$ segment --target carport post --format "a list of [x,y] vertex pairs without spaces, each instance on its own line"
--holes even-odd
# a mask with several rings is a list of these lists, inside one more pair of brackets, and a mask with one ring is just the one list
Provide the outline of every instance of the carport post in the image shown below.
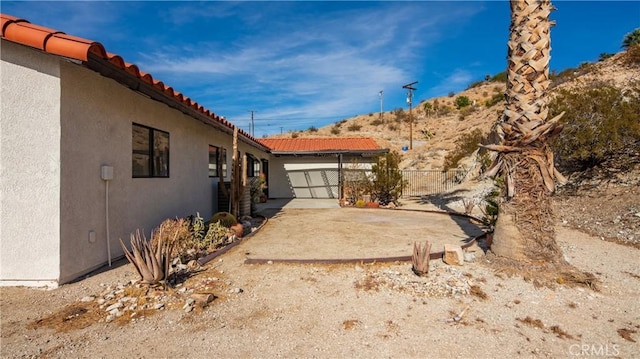
[[339,193],[339,201],[343,199],[343,188],[342,169],[342,156],[344,156],[340,153],[339,155],[338,153],[338,173],[339,179],[338,177]]

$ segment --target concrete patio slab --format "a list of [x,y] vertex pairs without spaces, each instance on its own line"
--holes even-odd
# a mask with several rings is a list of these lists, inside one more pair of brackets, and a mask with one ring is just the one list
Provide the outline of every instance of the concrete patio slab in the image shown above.
[[269,221],[260,231],[243,243],[238,248],[246,253],[247,258],[256,259],[318,259],[322,260],[333,259],[394,257],[411,256],[414,241],[422,242],[429,240],[432,244],[432,252],[442,251],[445,244],[464,244],[468,240],[483,233],[479,225],[464,217],[432,212],[359,208],[294,208],[285,206],[281,209],[267,209]]

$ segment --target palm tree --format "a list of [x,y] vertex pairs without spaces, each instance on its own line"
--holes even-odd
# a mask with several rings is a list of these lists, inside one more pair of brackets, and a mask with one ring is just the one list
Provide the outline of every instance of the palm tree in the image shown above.
[[565,181],[554,165],[554,157],[548,145],[548,139],[560,132],[562,127],[557,124],[562,114],[548,121],[548,101],[550,46],[550,30],[554,23],[548,18],[553,8],[549,0],[511,0],[511,21],[508,45],[507,85],[505,110],[497,126],[501,140],[499,144],[483,146],[499,153],[487,173],[488,176],[502,175],[502,201],[493,239],[492,250],[496,255],[525,262],[538,263],[564,263],[560,249],[556,242],[551,197],[557,181]]

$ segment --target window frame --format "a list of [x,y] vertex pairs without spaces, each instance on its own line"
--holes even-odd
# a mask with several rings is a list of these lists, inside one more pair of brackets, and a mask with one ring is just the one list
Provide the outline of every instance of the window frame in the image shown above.
[[[133,122],[132,127],[132,178],[170,178],[170,136],[169,132]],[[134,133],[137,127],[140,132],[147,132],[144,134],[146,142],[147,148],[140,148],[140,146],[136,146]],[[136,173],[135,166],[137,162],[140,162],[141,156],[146,157],[146,165],[141,166],[145,174]],[[159,147],[165,144],[165,149],[161,150]],[[167,167],[164,170],[160,167]]]
[[[213,145],[209,145],[209,169],[208,176],[211,178],[215,178],[219,177],[218,168],[218,160],[220,157],[220,152],[222,149],[222,177],[226,179],[227,170],[227,166],[226,149],[223,147]],[[212,157],[212,149],[215,149],[215,155],[216,156]],[[213,168],[210,166],[214,165]]]

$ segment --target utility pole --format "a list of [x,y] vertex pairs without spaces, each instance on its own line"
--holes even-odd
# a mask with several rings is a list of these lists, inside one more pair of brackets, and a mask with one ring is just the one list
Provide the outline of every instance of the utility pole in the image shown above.
[[255,133],[254,116],[254,112],[258,112],[253,110],[252,110],[248,111],[251,113],[251,124],[250,128],[251,136],[254,137],[255,137],[254,131]]
[[380,119],[382,122],[383,116],[383,90],[381,90],[380,92],[379,90],[380,106]]
[[410,83],[403,86],[401,87],[408,90],[407,101],[409,104],[409,121],[410,127],[409,131],[410,135],[410,144],[409,148],[411,151],[412,147],[413,128],[412,109],[412,91],[414,91],[417,89],[412,86],[418,83],[418,81],[417,81]]

